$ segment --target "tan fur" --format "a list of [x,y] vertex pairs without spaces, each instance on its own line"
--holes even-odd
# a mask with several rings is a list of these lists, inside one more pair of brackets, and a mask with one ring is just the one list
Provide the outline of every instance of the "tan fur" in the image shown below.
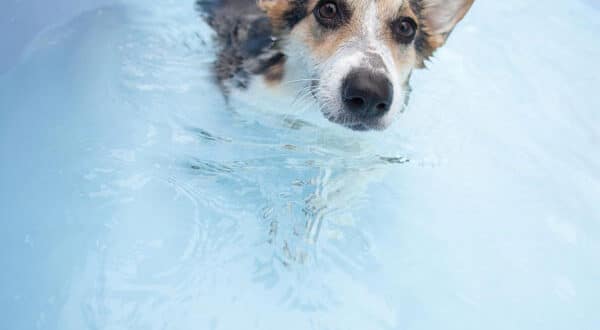
[[352,21],[347,25],[341,27],[335,31],[328,31],[319,26],[315,20],[306,20],[301,22],[293,32],[297,36],[304,42],[311,51],[311,53],[315,59],[324,60],[330,57],[349,39],[354,35],[358,27],[359,21],[355,20]]
[[264,79],[267,84],[268,85],[273,86],[279,83],[280,83],[283,78],[284,75],[285,59],[284,59],[279,62],[275,64],[268,68],[266,72],[263,75]]

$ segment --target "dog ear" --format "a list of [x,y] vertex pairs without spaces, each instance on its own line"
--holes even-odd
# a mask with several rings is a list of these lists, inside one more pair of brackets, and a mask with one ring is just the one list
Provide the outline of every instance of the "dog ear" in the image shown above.
[[471,7],[475,0],[418,0],[419,14],[423,32],[424,32],[429,52],[425,57],[430,56],[433,51],[443,45],[451,32],[459,21],[461,21]]

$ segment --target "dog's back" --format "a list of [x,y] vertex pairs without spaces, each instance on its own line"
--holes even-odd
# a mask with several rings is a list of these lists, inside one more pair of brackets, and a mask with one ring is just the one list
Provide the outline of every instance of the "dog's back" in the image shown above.
[[215,66],[216,77],[221,86],[227,89],[227,82],[238,88],[246,88],[251,74],[263,74],[267,69],[283,60],[284,56],[274,46],[274,39],[270,22],[268,18],[257,6],[255,0],[198,0],[195,5],[207,23],[213,28],[217,35],[217,41],[220,49]]

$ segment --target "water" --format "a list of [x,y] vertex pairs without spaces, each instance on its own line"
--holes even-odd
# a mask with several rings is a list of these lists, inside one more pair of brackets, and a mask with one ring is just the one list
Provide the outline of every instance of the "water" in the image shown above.
[[236,99],[228,106],[210,80],[211,35],[192,10],[191,1],[156,0],[151,3],[131,0],[84,11],[63,23],[45,28],[27,47],[17,63],[0,77],[0,202],[1,236],[0,311],[5,329],[593,329],[599,328],[600,270],[600,131],[599,6],[595,1],[480,1],[426,70],[415,74],[410,110],[385,133],[354,133],[325,122],[313,108],[275,112]]

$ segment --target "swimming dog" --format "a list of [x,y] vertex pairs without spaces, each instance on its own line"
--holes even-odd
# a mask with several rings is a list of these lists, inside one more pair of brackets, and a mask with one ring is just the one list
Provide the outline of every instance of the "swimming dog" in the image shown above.
[[260,75],[269,87],[297,81],[299,91],[308,90],[327,119],[355,130],[384,130],[405,109],[410,91],[409,80],[414,69],[423,68],[436,49],[443,45],[458,22],[462,20],[475,0],[198,0],[197,7],[208,24],[215,30],[219,51],[215,65],[215,76],[226,94],[233,88],[245,89]]

